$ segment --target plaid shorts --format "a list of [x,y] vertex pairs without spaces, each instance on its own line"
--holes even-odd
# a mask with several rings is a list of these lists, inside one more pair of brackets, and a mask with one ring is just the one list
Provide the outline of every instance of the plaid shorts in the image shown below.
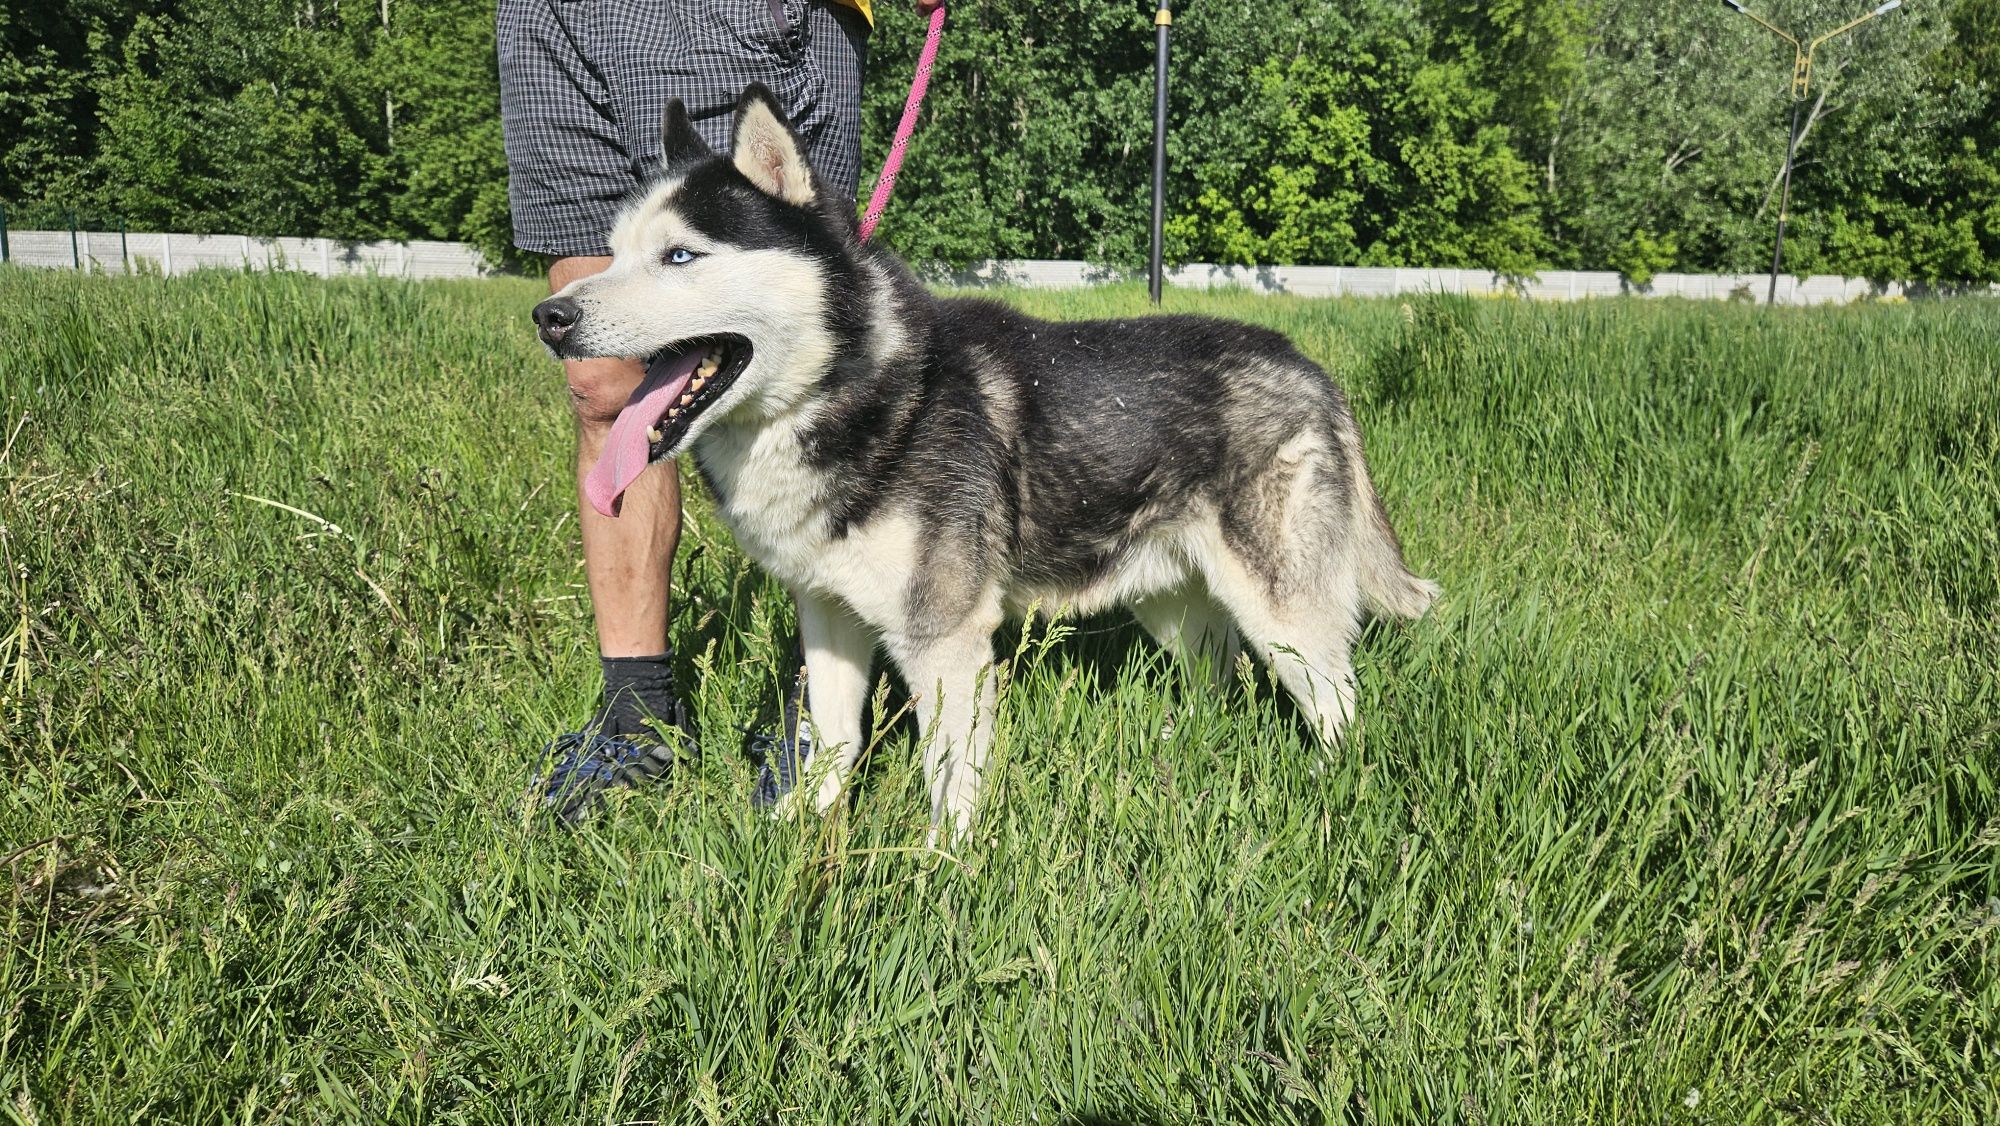
[[733,108],[744,86],[760,80],[787,106],[824,184],[841,198],[852,198],[858,185],[860,154],[860,88],[868,24],[854,10],[823,0],[499,0],[496,25],[503,124],[515,245],[524,251],[557,256],[608,255],[608,231],[623,201],[658,170],[665,105],[670,97],[681,97],[697,130],[716,151],[728,151]]

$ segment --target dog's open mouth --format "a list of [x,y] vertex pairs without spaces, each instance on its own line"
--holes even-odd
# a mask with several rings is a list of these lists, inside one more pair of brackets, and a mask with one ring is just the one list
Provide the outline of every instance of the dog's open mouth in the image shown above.
[[[717,402],[749,363],[751,350],[747,340],[739,337],[712,337],[686,342],[672,350],[657,353],[646,362],[647,376],[639,391],[645,391],[659,379],[665,408],[647,428],[648,462],[666,458],[700,415]],[[643,395],[636,393],[627,410],[642,408]]]
[[585,496],[601,514],[616,515],[623,492],[650,463],[670,456],[698,418],[720,400],[750,362],[752,350],[747,338],[724,335],[683,341],[648,358],[643,379],[613,423],[604,450],[585,479]]

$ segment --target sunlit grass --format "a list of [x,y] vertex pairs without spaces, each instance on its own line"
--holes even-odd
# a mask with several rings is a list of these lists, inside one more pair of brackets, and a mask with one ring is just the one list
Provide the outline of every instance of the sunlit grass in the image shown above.
[[[736,727],[770,720],[790,610],[692,495],[674,635],[709,744],[705,758],[582,833],[551,831],[525,798],[538,746],[586,711],[596,684],[560,378],[526,331],[531,283],[414,284],[229,276],[121,280],[0,271],[0,676],[8,942],[0,969],[0,1096],[20,1120],[993,1121],[1991,1121],[1997,1118],[2000,700],[2000,305],[1983,301],[1797,311],[1667,302],[1339,301],[1171,293],[1168,307],[1255,319],[1289,333],[1348,386],[1411,564],[1448,591],[1425,622],[1369,632],[1360,653],[1365,729],[1325,759],[1257,677],[1221,694],[1191,684],[1115,617],[1011,634],[999,766],[978,838],[949,858],[924,850],[925,803],[907,728],[886,731],[846,818],[784,825],[752,816]],[[1144,294],[1129,288],[1008,298],[1047,315],[1137,316]]]

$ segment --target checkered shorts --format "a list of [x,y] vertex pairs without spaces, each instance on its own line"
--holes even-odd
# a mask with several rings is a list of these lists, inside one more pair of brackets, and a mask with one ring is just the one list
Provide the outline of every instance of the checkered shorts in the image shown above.
[[558,256],[606,255],[609,229],[624,199],[658,170],[665,102],[681,97],[698,131],[717,151],[728,151],[733,108],[743,87],[760,80],[788,107],[823,183],[842,198],[852,198],[858,184],[860,152],[860,86],[866,51],[867,23],[852,9],[822,0],[498,0],[497,39],[503,123],[515,244],[524,251]]

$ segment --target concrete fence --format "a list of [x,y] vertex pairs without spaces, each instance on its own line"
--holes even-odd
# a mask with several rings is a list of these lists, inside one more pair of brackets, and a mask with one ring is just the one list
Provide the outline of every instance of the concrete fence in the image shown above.
[[478,252],[463,244],[437,241],[385,242],[346,242],[335,239],[83,231],[14,230],[7,232],[9,261],[22,265],[80,269],[115,274],[149,270],[172,276],[203,268],[296,270],[324,276],[367,275],[418,278],[473,278],[493,273]]
[[[1762,303],[1769,291],[1769,275],[1658,274],[1644,287],[1634,287],[1616,272],[1546,270],[1532,277],[1513,277],[1482,270],[1311,266],[1226,266],[1190,264],[1166,272],[1167,284],[1190,289],[1234,288],[1307,297],[1356,297],[1443,293],[1517,296],[1541,300],[1572,300],[1626,295],[1699,299],[1751,299]],[[1071,288],[1127,278],[1101,267],[1075,261],[993,261],[945,274],[943,280],[965,286],[1010,285],[1031,288]],[[1939,290],[1859,279],[1824,276],[1804,278],[1780,275],[1776,301],[1783,304],[1843,303],[1871,297],[1938,296]],[[1994,292],[1994,286],[1965,291]]]
[[[465,244],[433,241],[353,243],[321,238],[257,238],[252,236],[28,230],[7,232],[9,259],[16,264],[121,273],[151,270],[172,276],[204,267],[298,270],[323,276],[366,275],[417,278],[472,278],[495,272],[475,250]],[[1547,271],[1526,279],[1481,270],[1304,266],[1243,267],[1190,264],[1168,272],[1168,284],[1189,289],[1235,288],[1310,297],[1403,295],[1429,293],[1518,296],[1546,301],[1627,295],[1764,301],[1769,275],[1658,274],[1644,287],[1633,287],[1615,272]],[[933,280],[966,287],[1074,288],[1138,277],[1080,261],[998,260],[933,272]],[[1946,290],[1849,278],[1780,276],[1776,299],[1783,304],[1843,303],[1871,297],[1929,297],[1961,292],[2000,293],[2000,287],[1983,286]]]

